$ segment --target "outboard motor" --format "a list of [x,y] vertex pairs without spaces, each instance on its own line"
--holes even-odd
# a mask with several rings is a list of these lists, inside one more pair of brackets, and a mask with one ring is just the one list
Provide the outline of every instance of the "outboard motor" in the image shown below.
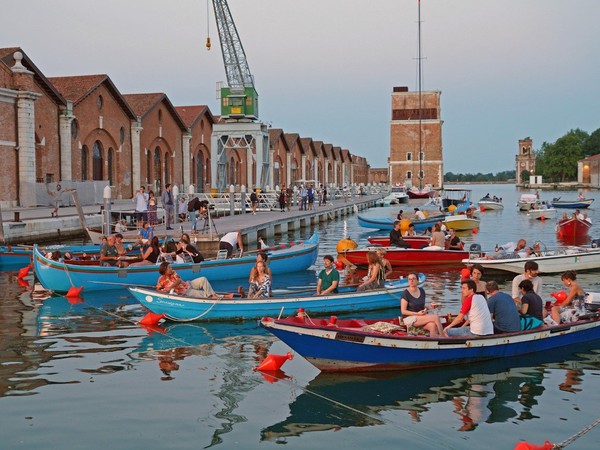
[[593,248],[600,248],[600,239],[596,238],[598,239],[592,239],[591,246]]
[[476,243],[471,243],[469,249],[469,259],[478,258],[482,255],[481,247],[480,244]]

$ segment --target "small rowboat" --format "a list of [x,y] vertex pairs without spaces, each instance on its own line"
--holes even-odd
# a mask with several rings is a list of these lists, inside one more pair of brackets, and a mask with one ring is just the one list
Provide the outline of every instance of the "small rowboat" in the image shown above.
[[[312,314],[325,313],[334,313],[363,310],[374,310],[398,306],[398,299],[404,289],[409,286],[406,277],[398,280],[386,282],[385,288],[358,292],[355,286],[342,286],[339,293],[322,296],[315,295],[313,288],[310,295],[291,292],[286,296],[278,296],[256,299],[241,298],[227,299],[210,299],[188,298],[176,295],[160,293],[153,289],[135,288],[129,288],[132,295],[144,306],[156,314],[165,314],[167,319],[175,321],[214,320],[234,320],[264,317],[266,315],[279,315],[283,310],[294,311],[302,307]],[[419,274],[419,285],[425,282],[425,275]]]
[[[408,249],[393,247],[386,247],[386,259],[389,260],[392,266],[423,266],[440,265],[459,264],[464,259],[469,257],[469,252],[460,250],[446,250]],[[366,247],[359,249],[350,249],[343,252],[344,257],[351,263],[357,266],[368,266],[367,253],[370,251],[375,251],[379,247]]]
[[585,220],[575,217],[571,217],[566,219],[560,220],[557,225],[557,232],[560,238],[574,238],[587,236],[590,229],[592,225],[589,221]]
[[[33,253],[33,246],[15,245],[17,246],[0,246],[0,267],[17,267],[26,265],[30,263]],[[96,245],[49,245],[47,246],[40,246],[40,251],[46,253],[58,250],[63,254],[67,252],[74,254],[80,254],[84,253],[89,254],[98,254],[100,250],[100,247]]]
[[407,192],[409,198],[412,199],[419,199],[432,198],[435,193],[435,191],[428,185],[420,189],[415,186],[411,187]]
[[560,196],[559,198],[554,198],[551,203],[554,208],[582,209],[588,208],[594,201],[594,199],[583,199],[570,201],[568,200],[560,200]]
[[542,220],[551,219],[555,217],[556,213],[556,209],[552,208],[542,208],[538,209],[537,208],[533,209],[530,209],[527,215],[530,220]]
[[[424,247],[429,245],[430,240],[430,236],[404,236],[403,240],[409,244],[410,244],[410,248],[416,249],[420,249]],[[366,239],[373,245],[377,245],[385,247],[390,247],[390,240],[389,236],[380,236],[372,237],[370,236]]]
[[[44,288],[58,292],[66,292],[72,287],[84,287],[86,291],[114,289],[124,286],[155,286],[159,277],[158,265],[137,266],[124,268],[112,267],[104,267],[85,262],[74,263],[53,261],[45,257],[35,245],[33,258],[35,273]],[[172,264],[172,268],[185,281],[204,276],[211,281],[247,278],[250,271],[256,262],[256,254],[247,254],[243,256],[230,259],[219,259],[205,260],[199,263],[192,263]],[[317,259],[319,239],[316,233],[309,240],[296,244],[284,244],[265,250],[269,256],[269,268],[273,274],[285,274],[291,272],[307,270]]]
[[[371,218],[358,215],[358,222],[361,227],[383,230],[393,230],[393,226],[394,220],[389,218]],[[442,222],[447,215],[437,215],[421,220],[412,220],[411,223],[413,223],[417,232],[424,232],[428,227],[432,227],[437,221],[442,220]]]
[[524,331],[486,336],[466,337],[430,337],[409,335],[405,327],[399,324],[398,318],[375,320],[352,319],[344,320],[310,319],[294,316],[285,319],[263,318],[260,325],[276,336],[320,370],[333,372],[354,371],[379,371],[402,370],[457,364],[467,364],[497,358],[506,358],[549,350],[600,339],[600,313],[590,313],[576,322],[552,326],[546,326]]
[[464,214],[458,214],[460,215],[449,216],[445,217],[444,221],[447,228],[451,228],[457,231],[462,231],[471,230],[479,227],[480,223],[479,219],[474,218],[470,218]]

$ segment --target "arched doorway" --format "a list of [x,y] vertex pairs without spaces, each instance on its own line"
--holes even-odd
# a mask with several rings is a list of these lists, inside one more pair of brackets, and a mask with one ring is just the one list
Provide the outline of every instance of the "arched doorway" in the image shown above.
[[153,162],[154,166],[154,177],[153,181],[156,195],[160,194],[161,184],[161,152],[159,147],[155,147]]
[[92,155],[93,160],[92,163],[93,167],[92,168],[93,173],[92,174],[92,180],[103,180],[103,164],[102,147],[100,141],[95,141],[93,146]]
[[203,154],[199,151],[196,160],[196,165],[195,169],[196,175],[196,185],[197,183],[196,190],[198,192],[204,192],[204,171],[203,169],[204,165],[204,161]]

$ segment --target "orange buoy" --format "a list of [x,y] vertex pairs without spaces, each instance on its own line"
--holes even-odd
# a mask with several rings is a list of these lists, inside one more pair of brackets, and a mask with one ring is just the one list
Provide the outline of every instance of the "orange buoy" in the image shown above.
[[485,206],[480,206],[480,210],[481,212],[485,212],[486,208],[485,210]]
[[276,371],[280,370],[282,365],[288,360],[292,360],[293,356],[290,351],[285,355],[280,355],[272,354],[268,355],[262,363],[258,366],[256,370],[263,371]]
[[73,287],[75,286],[71,287],[65,295],[65,297],[69,298],[80,297],[80,295],[84,288],[83,286],[81,287]]
[[149,311],[138,323],[144,326],[150,326],[157,325],[160,320],[165,318],[167,316],[164,314],[158,314],[150,312]]
[[149,334],[158,333],[162,333],[162,334],[166,333],[167,329],[158,325],[154,324],[150,325],[142,325],[144,324],[140,325],[145,329],[146,329]]
[[347,237],[342,239],[337,243],[336,248],[337,252],[340,253],[344,252],[346,250],[354,249],[358,247],[358,244],[353,240]]
[[281,380],[287,380],[292,379],[281,370],[277,370],[275,371],[269,371],[268,373],[264,372],[260,372],[264,380],[271,384]]
[[28,275],[31,268],[31,265],[27,265],[19,270],[17,278],[20,279]]
[[540,445],[527,442],[520,442],[515,446],[515,450],[549,450],[555,447],[554,446],[551,442],[545,440],[544,444]]
[[556,300],[555,305],[559,305],[566,300],[567,296],[568,296],[566,292],[563,290],[564,291],[559,291],[551,293],[550,296],[555,298]]
[[542,215],[540,218],[541,221],[545,221],[546,219],[546,217]]
[[479,230],[477,229],[479,228],[473,228],[472,231],[473,234],[477,234]]
[[30,285],[28,281],[21,278],[17,278],[17,283],[18,281],[19,286],[24,287],[30,287]]
[[84,303],[84,299],[81,297],[77,296],[75,297],[67,297],[69,304],[79,304]]
[[344,262],[340,260],[338,260],[334,263],[337,270],[343,270],[344,268]]
[[471,272],[469,268],[464,268],[460,270],[461,280],[462,281],[469,279],[471,276]]

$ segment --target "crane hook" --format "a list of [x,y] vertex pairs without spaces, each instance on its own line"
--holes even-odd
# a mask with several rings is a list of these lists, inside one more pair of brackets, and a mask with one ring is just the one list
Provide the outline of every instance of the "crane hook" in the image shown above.
[[210,37],[207,37],[206,40],[206,49],[209,50],[211,49],[211,42]]

